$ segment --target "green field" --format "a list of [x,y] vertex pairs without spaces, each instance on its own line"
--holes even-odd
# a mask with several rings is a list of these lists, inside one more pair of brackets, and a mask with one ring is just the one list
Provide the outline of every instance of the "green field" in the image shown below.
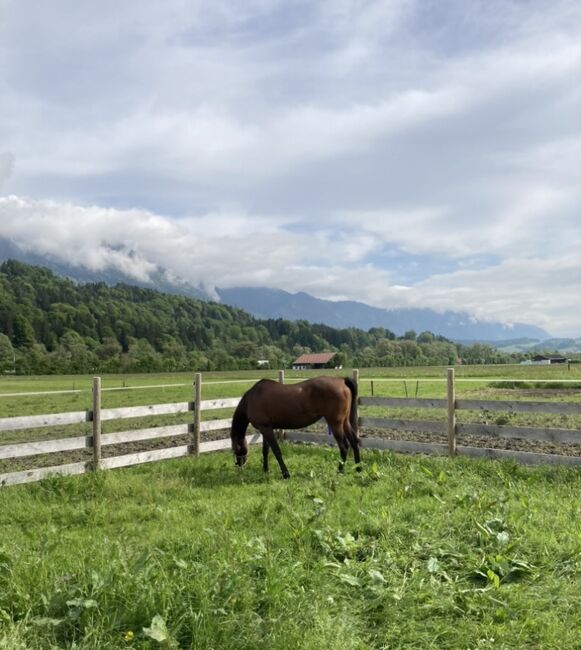
[[[562,365],[546,366],[460,366],[455,369],[457,396],[478,399],[538,399],[553,401],[581,402],[581,364],[573,364],[570,369]],[[0,418],[86,410],[92,409],[91,387],[92,379],[89,375],[28,377],[14,376],[0,376]],[[164,374],[107,375],[102,377],[102,407],[107,408],[189,401],[193,399],[193,373],[162,373]],[[422,397],[446,397],[446,367],[408,367],[404,368],[373,368],[360,370],[359,392],[363,396]],[[203,400],[239,396],[261,377],[277,378],[277,371],[203,372]],[[5,444],[91,434],[91,424],[55,427],[32,430],[0,432],[0,444]],[[512,415],[509,420],[512,425],[576,428],[581,430],[581,416],[564,416],[536,414]],[[128,429],[170,425],[191,420],[191,413],[180,416],[163,416],[104,422],[104,433]],[[445,419],[445,410],[392,409],[390,416],[417,419]],[[322,373],[352,375],[351,368],[338,371],[285,372],[285,381],[293,381]],[[229,418],[231,410],[202,412],[202,419]],[[479,421],[483,413],[459,412],[459,421]],[[361,410],[362,415],[382,417],[382,410],[369,408]],[[0,472],[9,471],[8,463],[0,460]],[[503,414],[496,414],[495,418],[504,418]]]
[[285,445],[284,452],[293,477],[288,481],[262,474],[257,449],[243,470],[235,469],[228,452],[78,477],[56,478],[0,490],[0,648],[5,650],[149,648],[256,649],[505,648],[573,649],[581,646],[581,474],[577,469],[524,468],[508,463],[407,457],[368,452],[365,472],[337,475],[335,450]]
[[[58,376],[5,376],[0,377],[0,417],[87,409],[91,408],[91,377],[82,375]],[[194,373],[161,373],[126,375],[103,375],[103,408],[177,401],[192,400]],[[566,365],[540,366],[503,365],[461,366],[455,368],[458,394],[470,394],[484,390],[491,382],[512,380],[533,383],[560,382],[559,386],[577,385],[577,399],[581,390],[581,364],[573,364],[569,371]],[[373,368],[360,370],[360,394],[366,394],[397,396],[443,397],[446,390],[446,367],[399,367],[395,368]],[[277,371],[203,372],[203,399],[240,395],[261,377],[277,378]],[[352,375],[352,369],[316,371],[286,371],[285,380],[292,381],[320,374]]]

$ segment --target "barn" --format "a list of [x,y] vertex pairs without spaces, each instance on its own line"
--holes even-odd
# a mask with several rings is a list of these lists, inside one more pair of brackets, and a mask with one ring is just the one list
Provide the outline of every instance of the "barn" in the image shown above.
[[538,354],[533,357],[532,362],[535,364],[543,365],[547,365],[559,363],[567,363],[568,358],[560,355],[544,355]]
[[293,361],[292,366],[292,370],[303,370],[318,369],[332,367],[333,363],[332,362],[336,355],[336,352],[324,352],[322,353],[317,353],[303,354]]

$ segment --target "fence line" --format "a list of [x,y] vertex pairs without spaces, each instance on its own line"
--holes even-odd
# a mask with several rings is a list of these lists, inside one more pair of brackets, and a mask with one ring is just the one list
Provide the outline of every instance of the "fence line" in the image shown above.
[[[460,382],[472,383],[491,382],[514,383],[547,383],[556,384],[581,383],[579,379],[537,378],[498,378],[485,376],[481,377],[461,377],[455,376],[456,384]],[[390,383],[414,382],[427,383],[441,383],[446,382],[447,378],[435,377],[365,377],[365,382]],[[91,392],[93,388],[85,388],[81,389],[68,389],[44,391],[0,393],[0,398],[9,397],[42,396],[46,395],[69,394],[77,394]],[[101,388],[102,392],[107,392],[185,387],[190,387],[192,383],[173,383],[167,384],[143,385]],[[215,380],[205,381],[204,385],[215,385],[245,383],[251,383],[254,379],[240,379],[236,380]],[[306,377],[290,377],[286,376],[284,381],[302,381]]]
[[[67,424],[91,423],[93,432],[89,435],[59,439],[0,445],[0,459],[4,460],[91,448],[92,460],[49,467],[0,474],[0,486],[40,480],[51,474],[76,474],[103,469],[108,469],[208,452],[231,447],[229,439],[201,442],[201,433],[229,428],[231,418],[201,421],[201,411],[234,408],[241,398],[202,400],[203,381],[201,373],[195,373],[193,402],[188,402],[106,409],[101,409],[101,380],[97,376],[93,381],[92,410],[0,419],[0,431],[19,430]],[[581,431],[574,429],[477,424],[457,424],[456,413],[460,410],[474,410],[581,415],[581,404],[532,401],[456,400],[454,369],[447,369],[447,399],[360,397],[354,407],[446,409],[446,420],[419,420],[398,418],[358,416],[359,427],[447,434],[448,444],[366,438],[364,446],[403,452],[448,454],[492,458],[513,458],[521,462],[543,462],[581,465],[581,456],[567,456],[461,446],[457,445],[457,436],[464,433],[495,438],[519,438],[562,443],[581,443]],[[192,412],[191,424],[154,427],[103,434],[100,427],[103,421],[167,414],[181,414]],[[102,447],[118,444],[190,434],[186,445],[102,458]],[[327,436],[290,431],[284,433],[287,440],[327,442]],[[260,434],[253,434],[248,436],[251,443],[259,442]],[[359,373],[354,369],[353,379],[359,381]],[[281,370],[278,381],[284,382],[285,378]]]
[[[22,392],[0,393],[0,398],[7,397],[42,396],[45,395],[70,394],[77,394],[91,392],[92,388],[73,389],[52,390],[46,391]],[[143,385],[131,386],[113,387],[101,388],[102,392],[128,391],[133,390],[160,389],[182,387],[189,387],[192,383],[173,383],[169,384]],[[227,384],[250,383],[259,379],[251,379],[227,380],[212,380],[203,382],[206,385],[218,385]],[[305,377],[286,377],[285,381],[302,381]],[[282,372],[284,376],[284,371],[280,370],[278,375]],[[393,381],[402,381],[400,379]]]

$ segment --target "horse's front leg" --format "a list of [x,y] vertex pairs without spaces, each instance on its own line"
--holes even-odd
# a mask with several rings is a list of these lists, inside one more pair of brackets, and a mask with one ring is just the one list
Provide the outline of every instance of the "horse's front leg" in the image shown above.
[[263,464],[265,458],[264,445],[271,448],[276,458],[280,468],[283,478],[287,479],[290,478],[290,474],[284,462],[280,448],[272,427],[265,427],[259,427],[263,437]]

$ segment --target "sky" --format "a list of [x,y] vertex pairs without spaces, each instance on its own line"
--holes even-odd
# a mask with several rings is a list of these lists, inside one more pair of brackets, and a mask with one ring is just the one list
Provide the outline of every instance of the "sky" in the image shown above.
[[479,319],[539,325],[555,336],[581,336],[581,3],[576,0],[244,0],[100,0],[0,0],[0,235],[24,250],[99,272],[112,267],[144,282],[158,268],[212,292],[214,287],[259,286],[306,292],[321,298],[357,300],[385,308],[418,307],[469,312]]

